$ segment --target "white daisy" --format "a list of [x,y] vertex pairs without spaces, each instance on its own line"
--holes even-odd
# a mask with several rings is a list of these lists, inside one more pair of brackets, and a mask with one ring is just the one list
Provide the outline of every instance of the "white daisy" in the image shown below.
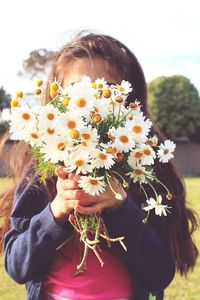
[[170,159],[174,157],[175,156],[171,153],[173,153],[176,147],[176,146],[172,141],[168,140],[167,140],[162,144],[160,144],[159,149],[157,152],[157,156],[158,156],[160,162],[165,163],[167,163]]
[[30,144],[32,147],[37,146],[41,146],[42,144],[42,139],[40,134],[38,130],[35,128],[36,129],[29,130],[29,129],[24,132],[24,141]]
[[95,80],[96,88],[98,90],[103,90],[107,89],[108,85],[104,78],[99,78]]
[[38,115],[39,125],[40,127],[45,126],[46,128],[47,124],[48,124],[49,127],[54,126],[56,122],[59,115],[59,112],[57,108],[56,108],[51,104],[47,104],[47,105],[40,107],[40,111],[37,112],[39,113]]
[[88,152],[86,151],[84,152],[77,151],[70,153],[70,154],[64,162],[65,165],[69,173],[70,172],[76,171],[77,174],[81,174],[79,173],[86,174],[92,172],[93,168],[93,167],[91,164],[92,161]]
[[94,143],[96,145],[98,141],[98,135],[97,130],[96,128],[92,128],[92,126],[90,125],[86,126],[88,127],[84,126],[82,127],[79,132],[80,133],[80,137],[82,142],[86,142],[87,144],[92,143]]
[[161,216],[162,216],[162,214],[165,216],[167,216],[167,212],[169,212],[168,209],[171,208],[166,205],[162,205],[161,202],[162,204],[162,197],[160,194],[157,199],[157,202],[155,199],[151,198],[148,200],[147,201],[148,206],[142,208],[146,211],[150,211],[149,210],[155,209],[155,214]]
[[75,110],[80,116],[84,116],[89,114],[93,107],[93,104],[95,100],[95,98],[92,93],[92,90],[90,89],[83,88],[79,83],[75,83],[72,88],[72,89],[68,91],[69,93],[70,101],[68,105],[68,108],[71,112],[71,110]]
[[110,169],[115,163],[113,155],[109,153],[107,153],[105,149],[103,150],[96,149],[91,155],[94,160],[93,165],[93,167],[100,168]]
[[146,144],[147,144],[152,147],[153,147],[157,146],[158,142],[158,138],[155,134],[154,136],[148,138],[146,142]]
[[141,146],[141,151],[143,152],[144,156],[142,158],[142,164],[145,165],[150,165],[154,164],[154,159],[156,158],[156,154],[154,150],[149,145],[143,144]]
[[59,135],[57,130],[55,126],[54,128],[51,124],[46,124],[46,127],[45,124],[43,124],[43,125],[39,127],[39,131],[42,137],[43,141],[45,141],[49,139],[49,138],[53,138]]
[[142,161],[144,157],[144,153],[143,152],[140,148],[135,148],[137,149],[132,150],[129,155],[128,158],[127,162],[128,162],[129,165],[133,168],[139,164],[143,165],[141,164],[143,164]]
[[76,112],[73,109],[72,111],[64,113],[63,113],[60,115],[59,120],[57,124],[57,127],[59,134],[64,135],[65,135],[68,137],[69,137],[71,130],[77,130],[77,131],[85,125],[83,121],[81,116]]
[[117,89],[121,92],[125,94],[129,94],[132,90],[131,85],[132,84],[127,81],[123,80],[120,85],[117,85]]
[[138,142],[145,142],[147,138],[147,136],[149,132],[152,125],[152,123],[149,119],[143,120],[145,119],[138,115],[131,120],[128,120],[125,125],[126,129],[130,131],[133,136],[134,140]]
[[132,179],[133,177],[133,182],[146,183],[146,179],[150,177],[151,175],[151,171],[149,171],[147,172],[144,167],[140,166],[136,166],[138,167],[134,168],[132,172],[128,172],[126,175],[131,177]]
[[[26,127],[32,128],[36,127],[37,121],[36,117],[32,110],[27,106],[25,105],[26,106],[18,107],[17,107],[11,110],[11,115],[10,128],[10,132],[12,133],[28,128]],[[20,135],[20,132],[19,133]]]
[[134,148],[135,144],[135,143],[130,133],[130,132],[127,131],[127,128],[118,127],[117,129],[113,128],[112,127],[109,131],[109,135],[110,133],[114,138],[113,146],[119,151],[117,152],[128,152]]
[[108,109],[107,109],[110,104],[110,100],[108,99],[95,99],[93,103],[92,113],[93,111],[93,113],[97,113],[101,115],[104,120],[108,115],[109,113]]
[[99,194],[105,191],[106,184],[103,179],[104,178],[103,176],[101,177],[83,176],[81,176],[78,182],[79,186],[87,193],[94,196]]
[[44,143],[41,148],[41,153],[45,154],[44,155],[44,161],[51,161],[52,163],[56,163],[60,161],[64,161],[68,156],[68,152],[71,148],[72,145],[70,141],[68,141],[64,138],[59,136],[55,136],[51,138],[50,138],[45,141],[45,145]]

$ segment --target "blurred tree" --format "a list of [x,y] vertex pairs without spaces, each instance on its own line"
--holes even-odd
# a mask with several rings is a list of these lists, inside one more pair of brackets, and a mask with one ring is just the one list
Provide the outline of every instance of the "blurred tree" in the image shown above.
[[10,103],[11,95],[7,94],[7,93],[2,86],[0,89],[0,112],[5,108],[6,108],[10,107]]
[[23,76],[29,77],[31,79],[35,78],[33,77],[37,77],[39,78],[47,75],[50,66],[57,52],[48,50],[43,48],[36,50],[32,50],[34,51],[30,52],[29,57],[23,61],[22,69],[18,71],[18,75]]
[[167,137],[174,138],[187,138],[192,141],[198,139],[200,127],[200,98],[197,90],[187,77],[179,75],[176,75],[168,77],[159,77],[148,83],[149,102],[149,106],[151,114],[153,119],[156,123],[158,127]]

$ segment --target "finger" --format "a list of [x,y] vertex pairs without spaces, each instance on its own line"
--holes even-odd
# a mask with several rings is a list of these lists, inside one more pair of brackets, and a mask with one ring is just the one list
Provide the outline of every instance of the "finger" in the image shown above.
[[59,178],[66,179],[67,178],[69,173],[68,172],[66,167],[60,166],[56,168],[55,173]]
[[61,183],[60,181],[62,189],[67,190],[80,189],[80,188],[77,182],[73,181],[74,180],[65,179],[63,180],[61,180]]
[[63,189],[62,193],[62,197],[66,200],[80,200],[82,196],[82,191],[79,189],[65,190]]
[[73,173],[69,173],[68,176],[69,179],[74,181],[78,182],[78,181],[80,178],[80,174]]
[[102,209],[103,208],[101,203],[98,203],[91,206],[85,207],[86,206],[82,206],[78,203],[74,208],[77,212],[88,215],[93,214],[94,214],[101,211]]

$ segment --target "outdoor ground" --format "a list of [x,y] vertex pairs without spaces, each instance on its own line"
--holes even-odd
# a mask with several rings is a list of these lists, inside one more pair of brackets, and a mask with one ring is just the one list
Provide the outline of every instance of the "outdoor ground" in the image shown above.
[[[178,275],[177,275],[174,280],[171,284],[167,289],[165,295],[165,300],[200,300],[200,287],[199,283],[200,275],[200,259],[199,259],[193,273],[186,278],[188,279],[182,278]],[[1,256],[0,261],[0,300],[24,300],[24,287],[18,285],[8,277],[4,270],[3,265],[3,259]],[[188,205],[194,209],[194,210],[200,214],[200,178],[185,178],[186,183],[188,199]],[[5,179],[0,179],[0,192],[10,184],[9,180]],[[199,250],[200,248],[200,234],[199,230],[195,235],[195,239],[197,243]]]

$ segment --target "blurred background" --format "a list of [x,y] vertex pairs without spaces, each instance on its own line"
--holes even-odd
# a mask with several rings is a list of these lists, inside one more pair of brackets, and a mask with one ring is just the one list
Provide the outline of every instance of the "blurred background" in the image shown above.
[[[26,95],[27,101],[35,103],[33,92],[35,88],[35,79],[46,79],[53,55],[61,47],[72,38],[73,34],[81,30],[86,30],[110,35],[118,39],[130,48],[138,58],[143,68],[148,85],[149,99],[149,109],[155,123],[164,134],[176,142],[175,162],[177,167],[184,176],[186,184],[188,205],[200,214],[200,70],[200,20],[199,16],[200,4],[198,0],[183,1],[173,0],[164,1],[154,0],[147,1],[143,0],[109,1],[103,0],[94,2],[90,0],[78,1],[57,0],[53,1],[27,0],[2,0],[1,4],[0,17],[0,37],[1,41],[0,52],[0,136],[4,133],[8,127],[10,111],[10,100],[17,90],[22,90]],[[192,273],[185,279],[177,275],[175,279],[167,289],[165,299],[200,300],[200,261]],[[0,300],[19,300],[24,299],[24,288],[16,284],[6,275],[3,265],[3,258],[0,257]],[[5,178],[4,167],[4,162],[0,160],[0,193],[10,184],[10,179]],[[199,231],[195,236],[196,242],[200,248]]]

